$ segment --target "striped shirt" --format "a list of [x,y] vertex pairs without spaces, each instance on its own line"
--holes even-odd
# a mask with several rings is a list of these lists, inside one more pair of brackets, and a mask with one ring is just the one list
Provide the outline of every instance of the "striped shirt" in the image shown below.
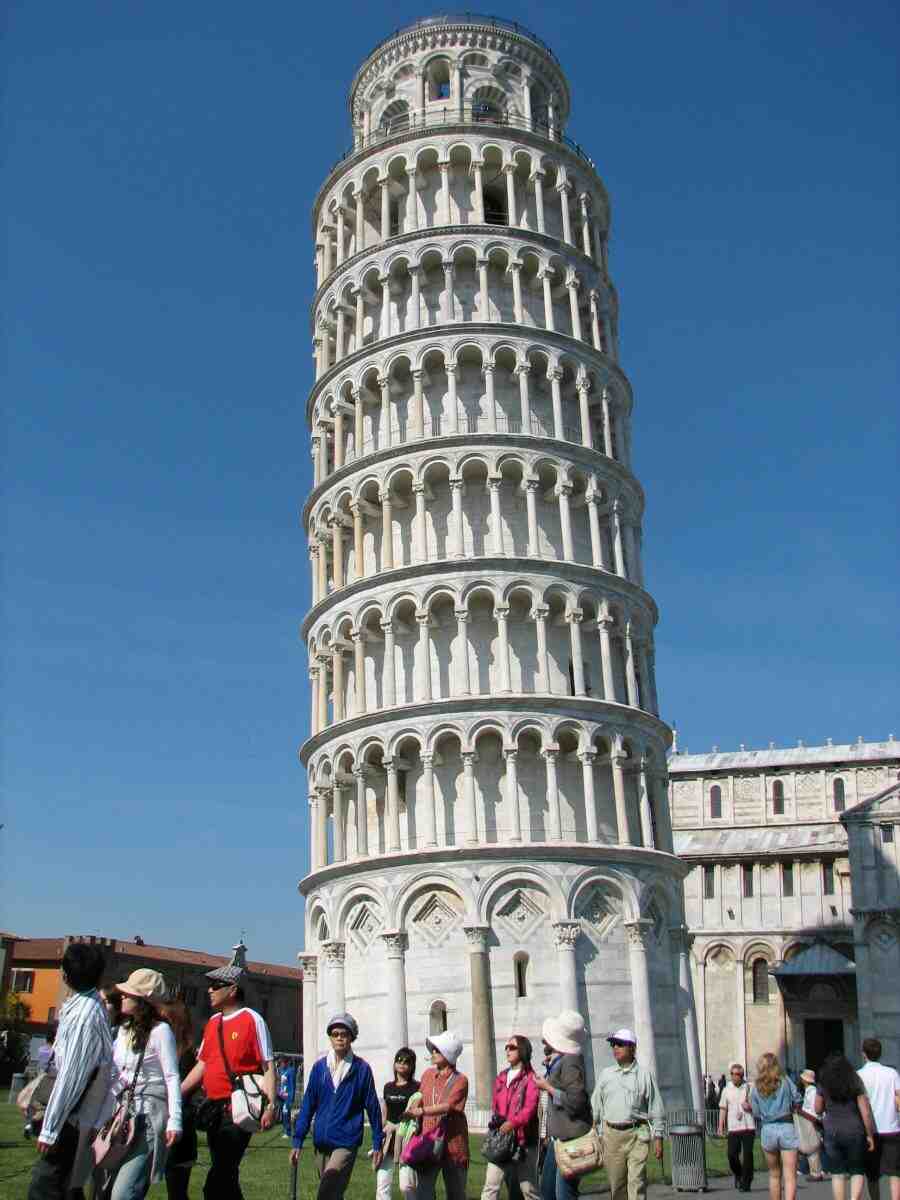
[[97,989],[73,994],[62,1007],[57,1035],[54,1045],[57,1076],[43,1120],[40,1136],[41,1143],[54,1144],[85,1093],[95,1068],[98,1074],[90,1088],[91,1094],[83,1107],[83,1116],[89,1118],[88,1107],[94,1108],[94,1093],[102,1101],[108,1096],[110,1087],[110,1067],[112,1060],[112,1039],[110,1026]]

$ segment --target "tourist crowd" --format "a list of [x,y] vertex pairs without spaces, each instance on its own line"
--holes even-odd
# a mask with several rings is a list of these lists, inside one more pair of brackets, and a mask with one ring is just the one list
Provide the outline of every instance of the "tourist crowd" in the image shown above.
[[[310,1134],[319,1178],[318,1200],[343,1200],[369,1123],[376,1200],[389,1200],[396,1175],[403,1200],[433,1200],[439,1176],[448,1200],[465,1200],[470,1151],[467,1117],[468,1079],[460,1068],[464,1041],[449,1029],[434,1034],[424,1042],[431,1062],[417,1079],[417,1054],[401,1046],[379,1097],[370,1065],[352,1050],[360,1029],[351,1013],[334,1013],[327,1022],[328,1052],[309,1067],[296,1116],[300,1084],[291,1059],[275,1060],[267,1023],[245,1001],[243,968],[226,965],[208,973],[211,1016],[196,1047],[187,1008],[169,996],[161,974],[141,968],[113,987],[99,989],[105,965],[100,947],[76,942],[67,948],[61,966],[72,995],[61,1010],[59,1027],[38,1055],[42,1071],[28,1106],[27,1133],[37,1137],[38,1156],[28,1193],[30,1200],[78,1200],[89,1185],[95,1200],[143,1200],[153,1183],[165,1180],[169,1200],[186,1200],[200,1132],[205,1134],[211,1162],[203,1186],[204,1200],[241,1200],[240,1165],[253,1133],[281,1121],[294,1172]],[[589,1094],[584,1052],[587,1033],[582,1015],[568,1009],[542,1023],[540,1063],[534,1063],[532,1041],[518,1032],[505,1041],[505,1063],[493,1083],[490,1124],[481,1149],[487,1165],[481,1200],[497,1200],[504,1183],[511,1200],[576,1200],[580,1178],[603,1163],[614,1200],[643,1200],[650,1152],[662,1160],[665,1114],[657,1080],[640,1060],[634,1032],[622,1027],[607,1038],[613,1062],[601,1069]],[[795,1200],[799,1159],[807,1164],[811,1179],[831,1178],[835,1200],[861,1200],[868,1178],[871,1200],[877,1200],[880,1176],[889,1178],[890,1200],[900,1200],[900,1074],[881,1062],[882,1044],[871,1037],[863,1042],[864,1065],[857,1071],[843,1055],[831,1055],[817,1072],[802,1071],[798,1087],[771,1053],[760,1057],[752,1085],[736,1062],[728,1079],[707,1079],[706,1109],[715,1110],[737,1190],[750,1191],[757,1131],[767,1163],[770,1200]],[[44,1084],[50,1085],[45,1105],[32,1104]]]

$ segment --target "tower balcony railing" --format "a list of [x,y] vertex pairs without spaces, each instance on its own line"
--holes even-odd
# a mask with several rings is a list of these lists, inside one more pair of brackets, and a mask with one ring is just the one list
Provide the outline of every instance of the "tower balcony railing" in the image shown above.
[[492,15],[487,15],[470,10],[442,13],[436,16],[425,17],[398,28],[381,40],[370,52],[369,58],[395,38],[416,29],[459,23],[473,23],[479,26],[503,30],[517,34],[530,40],[540,46],[555,61],[557,56],[546,42],[527,27],[516,21]]
[[[552,423],[532,414],[528,424],[521,420],[499,415],[493,420],[487,417],[459,414],[455,427],[451,423],[449,416],[434,417],[425,422],[423,437],[427,439],[448,436],[470,435],[479,433],[521,435],[552,439],[556,438]],[[375,435],[363,441],[359,453],[350,445],[345,452],[345,463],[349,464],[384,449],[423,440],[412,434],[411,426],[394,423],[391,427],[391,436],[389,441],[382,435]],[[563,440],[583,445],[582,431],[574,426],[564,425],[562,430]]]
[[497,111],[485,105],[465,104],[461,107],[449,104],[439,106],[430,101],[424,110],[413,110],[399,115],[367,135],[359,134],[352,145],[334,162],[331,171],[335,170],[340,164],[357,153],[382,144],[401,134],[413,134],[444,126],[470,124],[519,129],[537,134],[553,142],[564,145],[594,170],[596,164],[580,144],[561,131],[553,124],[539,117],[528,118],[520,115]]

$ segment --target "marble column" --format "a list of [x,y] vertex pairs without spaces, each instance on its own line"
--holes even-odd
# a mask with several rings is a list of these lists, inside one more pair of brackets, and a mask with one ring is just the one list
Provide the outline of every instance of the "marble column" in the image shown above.
[[477,813],[476,808],[474,768],[475,755],[474,751],[462,751],[462,756],[464,774],[463,785],[463,807],[465,830],[465,843],[470,845],[478,843]]
[[509,612],[509,606],[498,606],[494,609],[494,617],[497,623],[498,637],[499,693],[504,694],[509,694],[511,690],[510,658],[508,622]]
[[580,922],[567,920],[555,923],[552,926],[557,954],[560,989],[559,1010],[567,1009],[579,1011],[577,975],[577,942],[582,931]]
[[356,788],[356,797],[355,810],[357,837],[356,852],[357,858],[367,858],[369,853],[368,842],[368,812],[366,786],[366,771],[364,766],[358,766],[353,769]]
[[541,483],[537,478],[523,480],[525,490],[528,539],[528,556],[534,558],[539,557],[539,537],[536,507],[537,493]]
[[457,622],[457,661],[459,669],[458,676],[458,684],[455,694],[464,695],[470,695],[469,653],[467,629],[468,609],[456,609],[455,614]]
[[303,1025],[302,1034],[302,1045],[305,1063],[313,1063],[319,1055],[317,1000],[317,986],[318,958],[315,954],[300,953],[298,957],[298,964],[303,973],[302,1000]]
[[490,962],[488,939],[491,930],[486,926],[466,926],[465,933],[469,944],[470,958],[470,985],[471,991],[475,1096],[476,1105],[489,1110],[491,1104],[493,1085],[496,1074],[496,1064]]
[[509,841],[516,843],[522,841],[521,818],[517,773],[517,748],[504,749],[505,767],[505,800],[509,815],[510,827]]
[[450,477],[452,516],[452,548],[450,558],[462,558],[464,553],[463,508],[462,504],[463,482],[461,478]]
[[383,763],[387,776],[387,851],[396,852],[400,850],[400,805],[397,762],[393,759],[386,759]]
[[583,781],[583,789],[586,819],[586,831],[588,842],[595,843],[599,840],[599,834],[594,784],[594,766],[597,754],[593,751],[585,751],[578,754],[578,758],[582,765]]
[[396,704],[395,634],[392,620],[385,620],[380,623],[384,638],[383,673],[383,700],[382,707],[389,708]]
[[676,988],[676,1013],[683,1032],[688,1089],[692,1107],[701,1112],[706,1107],[702,1077],[702,1056],[699,1041],[690,959],[690,946],[691,940],[687,925],[670,926],[669,933],[673,954],[677,959],[675,966]]
[[387,1002],[385,1006],[386,1024],[386,1034],[391,1054],[398,1048],[409,1044],[405,967],[406,934],[396,929],[379,935],[385,949],[386,957]]
[[632,845],[628,816],[626,785],[624,769],[629,760],[626,756],[619,751],[614,751],[611,757],[614,796],[617,822],[618,845]]
[[430,702],[432,698],[432,689],[430,643],[430,614],[426,612],[416,612],[416,620],[419,628],[418,663],[417,661],[419,683],[418,692],[416,698],[417,702]]
[[328,865],[328,849],[327,845],[328,825],[328,812],[327,793],[321,789],[317,792],[316,813],[316,826],[317,868],[323,868]]
[[420,757],[423,769],[423,784],[425,795],[425,819],[424,840],[426,847],[435,847],[437,843],[437,834],[434,777],[434,753],[423,752]]
[[658,1079],[658,1074],[654,1032],[650,999],[650,981],[647,954],[647,943],[653,923],[648,920],[643,919],[625,923],[628,939],[630,972],[634,1013],[634,1029],[637,1039],[637,1060]]
[[354,680],[355,702],[355,715],[361,715],[365,713],[367,708],[365,670],[365,650],[364,646],[365,634],[363,630],[352,630],[351,635],[354,652]]
[[557,758],[558,750],[554,748],[549,748],[542,751],[546,766],[546,780],[548,811],[548,836],[547,840],[558,841],[562,840],[561,821],[561,816],[557,778]]
[[346,1010],[345,989],[345,945],[343,941],[332,940],[324,942],[320,945],[320,953],[325,969],[325,994],[329,1013],[342,1012]]

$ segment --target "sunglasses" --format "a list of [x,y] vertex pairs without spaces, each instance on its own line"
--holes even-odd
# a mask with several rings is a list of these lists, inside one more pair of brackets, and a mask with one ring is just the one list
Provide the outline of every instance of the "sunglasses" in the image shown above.
[[632,1043],[619,1040],[611,1040],[609,1044],[613,1047],[630,1047]]
[[350,1032],[341,1028],[337,1028],[329,1031],[329,1036],[333,1038],[341,1038],[350,1039]]
[[519,1049],[518,1045],[514,1043],[505,1045],[505,1049],[507,1052],[512,1051],[518,1051]]

